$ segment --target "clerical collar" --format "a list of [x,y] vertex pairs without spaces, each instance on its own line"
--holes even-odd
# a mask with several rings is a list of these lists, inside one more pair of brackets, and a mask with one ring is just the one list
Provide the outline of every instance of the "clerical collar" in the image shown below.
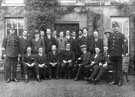
[[39,56],[42,56],[44,54],[40,53],[39,52]]
[[77,37],[72,37],[74,39]]
[[82,34],[81,36],[78,37],[81,38],[82,38]]
[[32,55],[30,54],[32,53],[27,53],[28,56]]

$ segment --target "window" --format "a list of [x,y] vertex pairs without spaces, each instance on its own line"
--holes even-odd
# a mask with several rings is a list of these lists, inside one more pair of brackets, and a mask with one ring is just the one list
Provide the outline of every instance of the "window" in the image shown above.
[[24,2],[24,0],[4,0],[4,3],[7,4],[23,4]]
[[5,20],[6,24],[5,29],[6,27],[6,35],[9,34],[9,30],[12,26],[15,30],[15,34],[19,36],[21,36],[24,28],[24,19],[22,18],[6,18]]
[[24,1],[26,0],[2,0],[1,6],[25,6]]
[[117,21],[120,27],[120,32],[122,32],[125,36],[128,41],[128,54],[129,52],[129,17],[111,17],[111,26],[112,28],[112,23],[113,21]]

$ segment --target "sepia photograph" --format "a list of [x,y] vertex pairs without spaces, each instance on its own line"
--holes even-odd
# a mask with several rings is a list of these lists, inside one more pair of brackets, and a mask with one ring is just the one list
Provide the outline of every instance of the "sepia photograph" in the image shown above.
[[135,97],[135,0],[0,0],[0,97]]

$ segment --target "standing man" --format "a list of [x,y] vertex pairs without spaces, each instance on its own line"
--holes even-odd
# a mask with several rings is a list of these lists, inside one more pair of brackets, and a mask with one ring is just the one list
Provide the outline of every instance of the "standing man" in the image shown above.
[[122,57],[124,57],[126,53],[126,41],[125,36],[121,33],[119,31],[119,26],[117,22],[115,20],[112,25],[113,29],[113,33],[111,34],[108,40],[108,46],[109,50],[108,48],[108,53],[110,57],[110,59],[114,73],[113,74],[113,81],[109,84],[117,84],[118,86],[122,86],[123,75],[122,72]]
[[45,51],[47,55],[50,51],[51,53],[51,49],[52,45],[56,45],[57,46],[58,45],[57,40],[53,37],[52,36],[51,29],[47,29],[46,32],[47,36],[45,38],[45,43],[46,51]]
[[40,33],[40,39],[41,37],[44,41],[45,35],[45,34],[43,30],[41,30]]
[[71,51],[73,51],[75,55],[75,60],[79,58],[77,57],[81,57],[79,55],[79,49],[78,42],[78,38],[76,36],[76,32],[74,31],[72,32],[71,43]]
[[4,38],[2,46],[4,51],[4,55],[3,55],[6,59],[5,69],[6,75],[6,82],[9,83],[13,78],[13,81],[18,82],[18,80],[16,78],[16,70],[18,58],[18,56],[20,52],[20,48],[19,43],[20,45],[19,41],[19,37],[15,35],[15,31],[12,27],[9,31],[10,34],[8,35]]
[[68,43],[71,43],[70,39],[71,41],[71,34],[69,30],[67,30],[66,33],[65,37],[66,37]]
[[95,30],[93,34],[94,34],[94,38],[90,39],[92,40],[91,43],[91,49],[92,47],[91,52],[92,55],[95,54],[95,48],[99,48],[100,49],[100,53],[103,53],[103,38],[102,40],[99,36],[99,34],[98,30]]
[[21,55],[20,60],[21,64],[20,62],[21,66],[21,74],[23,77],[24,69],[22,60],[22,56],[26,54],[27,52],[27,47],[30,46],[30,39],[28,39],[28,32],[27,31],[23,31],[23,34],[21,38],[20,39],[20,51]]
[[81,56],[82,52],[80,46],[83,45],[83,41],[82,36],[83,38],[83,33],[82,29],[79,29],[78,34],[79,34],[78,41],[78,50],[79,58]]
[[38,51],[40,47],[43,47],[45,53],[45,44],[43,39],[41,38],[40,37],[39,31],[37,30],[36,29],[34,35],[35,33],[34,37],[35,36],[31,43],[33,44],[31,44],[32,46],[32,53],[34,54],[38,54]]
[[65,45],[66,47],[67,40],[64,36],[64,32],[62,31],[60,31],[59,36],[61,36],[57,39],[58,41],[58,51],[60,52],[64,50],[65,50]]
[[57,31],[55,29],[52,34],[52,35],[57,41],[58,36],[57,35]]
[[88,29],[87,28],[83,28],[83,35],[82,40],[83,44],[87,45],[87,51],[91,53],[92,53],[92,47],[91,40],[93,39],[93,35],[91,34],[92,35],[88,35]]

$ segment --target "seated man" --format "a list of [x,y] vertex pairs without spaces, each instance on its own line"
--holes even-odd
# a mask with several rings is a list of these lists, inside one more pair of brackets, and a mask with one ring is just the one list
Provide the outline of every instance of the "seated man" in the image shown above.
[[107,54],[107,47],[104,47],[103,60],[103,65],[99,66],[99,68],[97,68],[98,73],[97,74],[95,77],[94,81],[94,85],[95,84],[99,81],[103,74],[105,72],[110,69],[111,69],[111,65],[110,67],[111,61],[110,63],[109,56]]
[[[28,82],[28,69],[32,69],[33,70],[34,69],[35,71],[36,67],[36,63],[35,58],[31,53],[31,47],[28,47],[27,50],[27,55],[26,53],[23,57],[24,70],[25,78],[25,82]],[[37,75],[37,79],[39,82],[39,75]]]
[[[88,65],[89,64],[91,55],[90,52],[87,52],[87,46],[85,45],[81,45],[81,51],[84,53],[81,55],[82,56],[78,58],[78,62],[79,60],[80,62],[74,65],[75,70],[77,70],[77,75],[76,73],[75,81],[77,81],[82,73],[83,73],[84,66]],[[83,75],[83,77],[84,77],[84,76]]]
[[91,67],[88,69],[93,69],[92,73],[88,80],[91,81],[91,80],[94,81],[94,77],[95,78],[97,74],[99,69],[100,69],[100,66],[102,66],[102,54],[100,53],[100,49],[99,48],[95,48],[95,52],[97,53],[93,54],[93,55],[91,59],[91,65],[90,63]]
[[68,77],[70,79],[72,72],[73,64],[75,57],[74,53],[72,53],[74,52],[70,50],[70,44],[68,43],[66,44],[66,48],[62,53],[62,57],[61,55],[62,59],[61,70],[61,72],[64,76],[66,79]]
[[47,67],[48,67],[46,63],[47,63],[46,60],[47,62],[46,54],[45,56],[44,51],[42,47],[40,47],[38,52],[39,52],[36,56],[36,72],[38,76],[39,74],[38,79],[40,82],[41,72],[43,74],[44,78],[44,79],[48,79],[46,77]]
[[57,51],[56,45],[52,45],[52,49],[51,47],[52,51],[48,53],[48,59],[47,57],[48,60],[49,70],[50,78],[49,76],[50,80],[54,74],[57,80],[59,77],[59,66],[60,68],[59,59],[59,53]]

